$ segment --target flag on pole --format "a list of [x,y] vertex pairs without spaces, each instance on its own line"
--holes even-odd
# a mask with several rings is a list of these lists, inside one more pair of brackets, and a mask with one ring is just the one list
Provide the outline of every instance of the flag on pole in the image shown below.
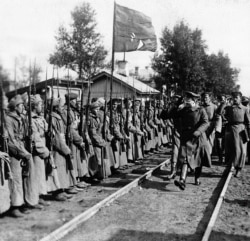
[[115,8],[114,29],[114,52],[119,52],[142,51],[156,51],[157,45],[156,37],[154,28],[152,24],[151,18],[140,12],[126,7],[121,6],[116,4]]

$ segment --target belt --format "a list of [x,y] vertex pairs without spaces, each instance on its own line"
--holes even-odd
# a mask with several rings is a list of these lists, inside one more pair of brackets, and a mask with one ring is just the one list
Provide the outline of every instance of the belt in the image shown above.
[[228,122],[229,125],[235,125],[244,124],[244,122]]

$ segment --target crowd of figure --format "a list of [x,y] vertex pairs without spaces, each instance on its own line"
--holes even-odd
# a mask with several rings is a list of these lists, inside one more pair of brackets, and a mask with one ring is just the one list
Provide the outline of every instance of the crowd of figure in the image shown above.
[[[216,104],[212,102],[210,93],[204,93],[200,96],[192,92],[186,92],[183,96],[173,95],[170,100],[164,101],[133,99],[113,99],[107,104],[103,98],[93,99],[85,108],[84,112],[78,109],[77,94],[69,93],[65,95],[65,105],[60,98],[53,98],[48,101],[46,108],[40,95],[17,95],[8,101],[7,98],[3,98],[1,117],[2,137],[1,147],[6,144],[6,148],[0,154],[0,212],[15,217],[23,217],[33,209],[40,209],[49,204],[46,198],[49,194],[51,200],[60,201],[65,201],[92,184],[96,183],[128,167],[129,163],[142,164],[145,155],[155,153],[167,145],[172,148],[171,167],[171,174],[167,177],[174,180],[179,169],[180,179],[173,182],[183,191],[186,186],[185,180],[189,171],[194,171],[195,185],[200,185],[200,178],[203,166],[211,167],[211,156],[215,151],[218,156],[220,164],[224,163],[234,168],[236,177],[240,176],[240,171],[244,167],[247,154],[247,146],[250,124],[248,105],[249,100],[245,98],[245,103],[240,92],[234,92],[231,97],[221,95],[217,100]],[[31,123],[28,117],[29,112],[31,116]],[[31,124],[32,131],[28,132]]]

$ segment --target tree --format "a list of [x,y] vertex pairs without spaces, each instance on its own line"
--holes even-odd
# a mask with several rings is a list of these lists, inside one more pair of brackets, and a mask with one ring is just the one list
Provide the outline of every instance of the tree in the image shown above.
[[231,67],[231,62],[228,56],[229,55],[224,55],[223,51],[219,51],[217,55],[215,54],[208,55],[205,62],[205,67],[204,67],[207,77],[207,81],[205,84],[205,88],[210,91],[216,95],[223,93],[225,94],[229,94],[233,91],[237,91],[239,90],[239,86],[237,85],[239,70]]
[[172,89],[180,93],[187,90],[196,91],[194,92],[210,91],[216,94],[223,93],[229,93],[240,88],[236,84],[238,77],[239,70],[232,68],[229,57],[220,52],[216,56],[215,54],[209,55],[206,53],[207,47],[205,42],[202,38],[202,31],[198,29],[192,30],[183,21],[173,27],[173,31],[172,31],[166,27],[165,28],[160,39],[161,45],[161,53],[157,53],[152,60],[152,68],[159,74],[154,78],[158,89],[161,89],[162,85],[166,85],[169,94]]
[[0,80],[3,87],[3,89],[6,93],[8,91],[9,85],[10,80],[8,75],[6,71],[4,70],[2,65],[0,63]]
[[30,80],[32,83],[37,83],[41,81],[41,79],[40,75],[42,71],[42,69],[40,65],[36,63],[36,61],[28,63],[27,56],[23,55],[21,55],[15,58],[15,80],[14,78],[16,88],[20,88],[26,86],[27,86],[30,84]]
[[97,24],[95,18],[96,13],[91,7],[89,3],[84,3],[76,7],[71,14],[73,22],[70,26],[70,32],[64,26],[60,26],[56,38],[57,43],[56,48],[53,54],[51,54],[49,60],[51,64],[56,65],[60,67],[66,67],[78,73],[79,80],[83,77],[87,78],[91,75],[96,73],[98,69],[102,67],[107,54],[107,52],[104,47],[101,43],[101,38],[100,34],[95,31]]
[[196,29],[192,31],[182,20],[181,22],[174,27],[173,31],[169,30],[166,26],[163,31],[163,35],[160,40],[161,44],[161,54],[156,54],[153,59],[153,69],[157,71],[159,74],[157,82],[159,82],[159,76],[163,84],[164,82],[169,89],[172,85],[179,90],[185,90],[189,89],[195,91],[200,91],[203,87],[202,83],[204,83],[205,77],[205,73],[203,69],[203,62],[206,56],[205,51],[207,47],[204,40],[202,38],[202,34],[201,30]]

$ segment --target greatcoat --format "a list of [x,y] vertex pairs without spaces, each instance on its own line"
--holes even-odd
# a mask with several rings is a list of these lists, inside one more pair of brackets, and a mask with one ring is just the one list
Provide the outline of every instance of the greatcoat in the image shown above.
[[235,105],[225,107],[225,111],[224,116],[228,122],[226,125],[225,136],[225,161],[230,164],[233,164],[235,168],[240,168],[244,167],[245,163],[246,155],[247,135],[249,135],[250,125],[250,118],[248,108],[241,104],[237,105],[233,104]]
[[33,161],[32,159],[32,155],[25,149],[24,142],[25,131],[24,126],[24,122],[23,118],[14,112],[9,112],[6,116],[6,126],[8,134],[9,139],[8,144],[10,160],[10,165],[13,177],[9,182],[10,189],[11,203],[12,206],[21,206],[24,202],[24,191],[22,174],[21,159],[25,159],[32,166]]
[[[187,163],[193,169],[200,166],[211,166],[211,159],[209,154],[207,153],[206,148],[207,144],[207,140],[205,132],[208,126],[208,118],[205,110],[201,107],[196,106],[191,108],[185,107],[182,109],[175,111],[172,115],[173,118],[180,118],[181,123],[180,134],[180,147],[178,155],[178,161],[177,165],[182,165],[180,164]],[[199,132],[199,137],[194,137],[194,132]]]

